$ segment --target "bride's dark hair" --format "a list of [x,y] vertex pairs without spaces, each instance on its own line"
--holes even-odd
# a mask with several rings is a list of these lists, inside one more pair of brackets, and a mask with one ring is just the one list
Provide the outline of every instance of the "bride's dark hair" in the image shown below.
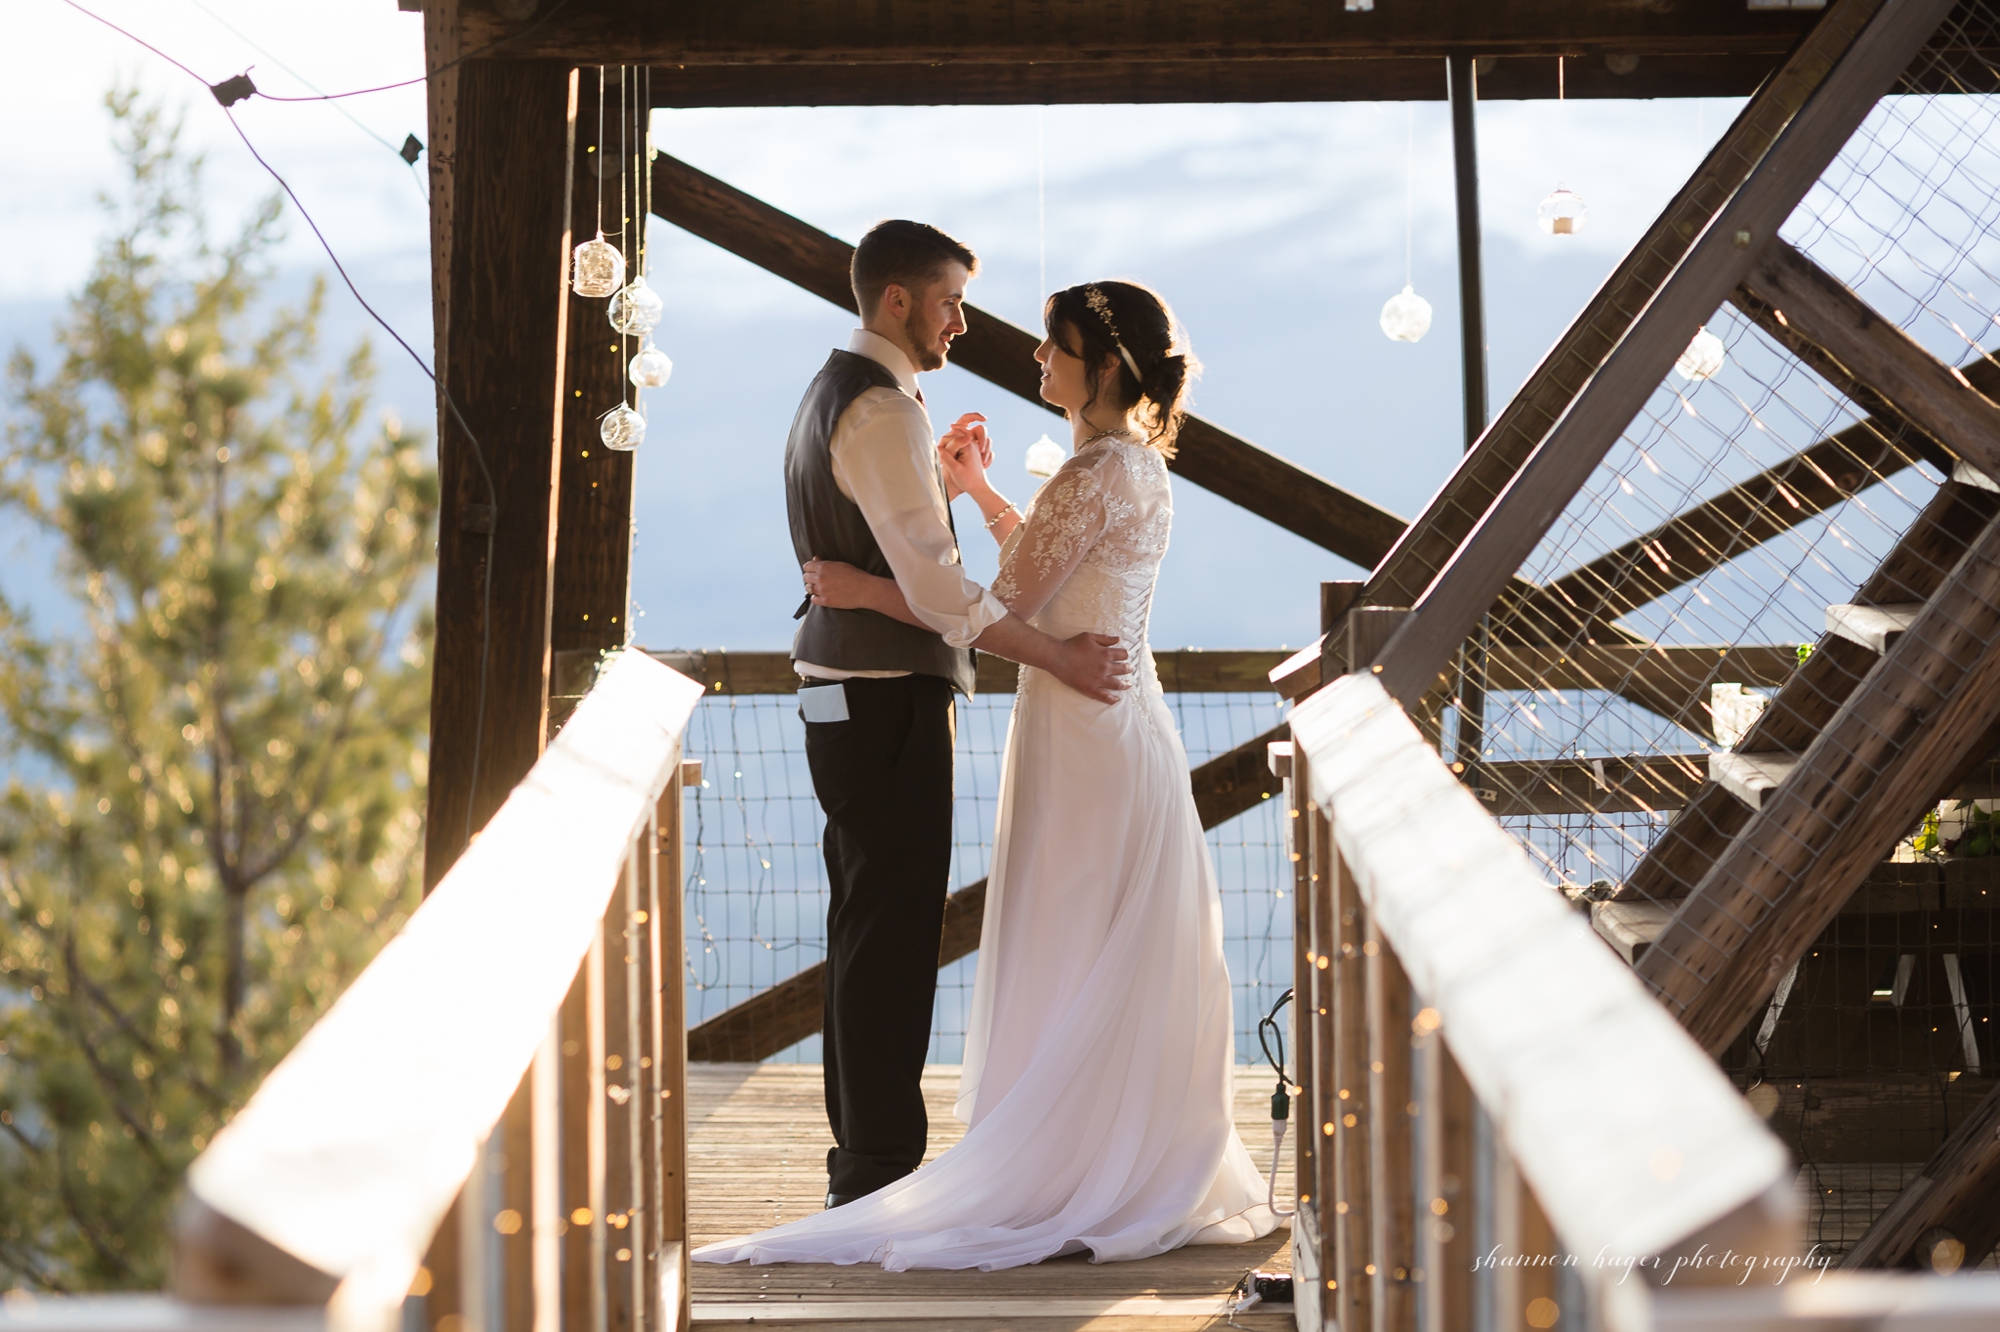
[[1049,337],[1065,352],[1085,361],[1091,393],[1085,409],[1107,394],[1120,406],[1134,412],[1148,431],[1148,443],[1169,458],[1173,457],[1189,385],[1200,369],[1169,307],[1159,295],[1139,283],[1109,280],[1060,289],[1046,300],[1044,316]]

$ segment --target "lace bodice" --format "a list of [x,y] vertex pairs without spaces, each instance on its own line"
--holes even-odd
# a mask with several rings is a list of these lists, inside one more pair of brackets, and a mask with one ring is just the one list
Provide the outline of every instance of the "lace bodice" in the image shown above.
[[1116,635],[1138,661],[1144,654],[1152,593],[1170,533],[1172,506],[1166,461],[1157,450],[1119,436],[1097,439],[1069,460],[1040,490],[1000,552],[1000,569],[991,589],[1013,611],[1053,637],[1063,638],[1085,631]]

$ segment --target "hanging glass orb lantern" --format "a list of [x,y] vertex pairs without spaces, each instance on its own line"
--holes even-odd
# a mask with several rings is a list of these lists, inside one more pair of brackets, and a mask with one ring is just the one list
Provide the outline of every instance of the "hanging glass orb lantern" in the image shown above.
[[1721,339],[1704,328],[1698,330],[1688,346],[1675,362],[1675,369],[1683,379],[1691,382],[1709,379],[1721,369],[1725,360],[1725,346]]
[[628,368],[628,377],[631,383],[640,388],[657,388],[667,384],[672,374],[673,364],[669,358],[649,342],[631,359]]
[[1538,207],[1537,216],[1540,228],[1545,234],[1562,235],[1574,234],[1582,230],[1587,216],[1587,206],[1579,195],[1560,186],[1544,198]]
[[1055,474],[1067,459],[1068,452],[1045,434],[1026,450],[1026,470],[1032,476],[1045,479]]
[[621,334],[641,336],[651,333],[663,318],[663,302],[657,293],[649,288],[642,274],[617,293],[609,303],[607,314],[612,327]]
[[629,405],[622,403],[602,418],[600,425],[600,437],[607,448],[617,451],[633,451],[642,444],[646,434],[646,420]]
[[1390,340],[1414,343],[1420,340],[1430,328],[1433,315],[1431,303],[1415,293],[1412,286],[1407,284],[1403,290],[1389,299],[1382,308],[1379,321],[1382,331]]
[[609,296],[618,291],[624,282],[624,258],[621,252],[609,243],[600,230],[594,238],[575,247],[573,258],[572,289],[578,295],[592,298]]

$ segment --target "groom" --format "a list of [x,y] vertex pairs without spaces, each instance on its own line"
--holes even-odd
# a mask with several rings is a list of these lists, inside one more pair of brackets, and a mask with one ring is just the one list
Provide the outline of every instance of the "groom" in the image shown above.
[[931,225],[890,219],[867,232],[854,252],[850,275],[862,325],[828,361],[805,392],[786,445],[785,480],[791,533],[798,561],[837,560],[896,581],[921,629],[877,612],[804,604],[792,651],[812,781],[826,817],[824,851],[830,884],[823,1035],[826,1106],[836,1146],[828,1152],[829,1208],[873,1192],[916,1170],[924,1154],[928,1124],[919,1081],[928,1046],[951,847],[954,693],[973,693],[975,648],[1047,670],[1075,689],[1109,703],[1124,686],[1126,651],[1096,634],[1056,640],[1027,625],[966,575],[959,558],[946,485],[916,375],[943,367],[954,338],[965,331],[964,295],[979,262],[967,247]]

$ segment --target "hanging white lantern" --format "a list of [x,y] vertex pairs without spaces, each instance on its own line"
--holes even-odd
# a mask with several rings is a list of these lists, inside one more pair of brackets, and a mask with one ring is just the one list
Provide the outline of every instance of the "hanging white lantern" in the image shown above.
[[1382,308],[1379,321],[1382,331],[1391,340],[1414,343],[1420,340],[1430,328],[1433,316],[1432,307],[1428,301],[1415,293],[1412,286],[1407,284],[1403,290],[1389,299]]
[[1709,379],[1721,369],[1725,360],[1725,346],[1721,339],[1704,328],[1698,330],[1688,346],[1675,362],[1675,369],[1683,379],[1691,382]]
[[617,451],[633,451],[642,444],[646,433],[645,418],[628,405],[622,403],[602,418],[600,425],[600,437],[607,448]]
[[1045,434],[1026,451],[1026,470],[1032,476],[1045,480],[1059,470],[1068,457],[1067,451]]
[[673,369],[671,360],[649,342],[631,360],[628,367],[628,377],[635,386],[643,388],[655,388],[664,386],[669,380]]
[[1583,228],[1587,214],[1587,206],[1579,195],[1560,187],[1544,197],[1538,207],[1537,216],[1540,228],[1545,234],[1564,235],[1579,233]]
[[573,258],[572,288],[577,295],[588,297],[608,297],[618,291],[623,284],[625,267],[623,254],[607,241],[600,230],[594,238],[575,247]]
[[657,293],[649,289],[642,274],[616,294],[609,303],[607,314],[612,327],[621,334],[641,336],[651,333],[660,322],[663,315],[663,302]]

